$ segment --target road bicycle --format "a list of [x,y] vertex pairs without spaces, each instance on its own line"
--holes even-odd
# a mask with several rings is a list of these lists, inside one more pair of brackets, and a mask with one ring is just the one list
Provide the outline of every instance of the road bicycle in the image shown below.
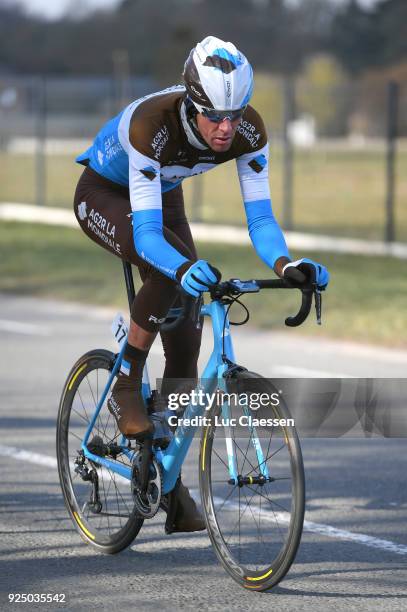
[[[169,313],[162,328],[172,330],[188,317],[193,317],[198,326],[204,317],[211,318],[214,348],[195,390],[195,397],[217,398],[217,401],[190,401],[182,414],[176,413],[178,426],[173,432],[167,423],[168,408],[157,410],[159,394],[151,389],[146,366],[143,376],[143,396],[155,424],[155,436],[142,440],[129,440],[120,433],[106,406],[107,396],[119,370],[128,332],[123,317],[116,317],[113,331],[120,345],[117,353],[102,349],[93,350],[80,357],[68,375],[61,397],[57,426],[57,452],[59,476],[66,506],[76,528],[83,539],[99,551],[112,554],[119,552],[132,543],[145,521],[153,518],[161,507],[167,511],[167,526],[175,507],[175,492],[180,481],[181,468],[198,427],[196,419],[202,420],[199,460],[199,484],[202,508],[209,537],[218,558],[230,576],[244,588],[259,591],[270,589],[284,577],[294,560],[302,533],[305,492],[303,463],[299,440],[288,409],[272,382],[235,363],[229,314],[232,304],[238,303],[245,308],[247,322],[249,312],[238,299],[245,294],[253,294],[265,289],[292,288],[281,279],[243,281],[232,279],[211,287],[209,304],[185,298],[182,308]],[[309,314],[314,296],[317,315],[320,319],[321,299],[315,285],[302,291],[302,304],[297,316],[286,318],[286,324],[292,327],[302,324]],[[129,305],[135,296],[131,265],[123,262]],[[260,410],[251,400],[258,401],[262,394],[266,399]]]

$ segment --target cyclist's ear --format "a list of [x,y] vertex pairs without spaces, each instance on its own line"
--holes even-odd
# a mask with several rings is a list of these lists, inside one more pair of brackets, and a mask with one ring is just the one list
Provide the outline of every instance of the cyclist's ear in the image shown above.
[[217,279],[217,283],[219,283],[221,279],[222,276],[220,271],[216,268],[210,264],[208,264],[211,270],[215,275]]

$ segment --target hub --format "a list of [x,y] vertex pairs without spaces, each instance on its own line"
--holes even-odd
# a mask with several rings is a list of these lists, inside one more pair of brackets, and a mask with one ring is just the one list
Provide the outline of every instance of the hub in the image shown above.
[[267,483],[273,482],[275,479],[271,477],[267,478],[264,475],[260,474],[261,475],[247,476],[238,475],[237,479],[231,479],[227,482],[232,485],[236,485],[237,484],[240,488],[246,485],[258,485],[262,486]]

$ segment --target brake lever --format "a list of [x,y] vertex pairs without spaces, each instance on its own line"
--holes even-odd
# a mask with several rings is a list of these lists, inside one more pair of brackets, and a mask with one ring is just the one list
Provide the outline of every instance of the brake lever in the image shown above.
[[196,299],[192,307],[192,310],[190,314],[190,317],[196,329],[200,330],[202,327],[200,314],[203,303],[203,296],[201,295],[200,297]]
[[181,298],[181,307],[179,313],[172,321],[170,320],[165,322],[160,325],[160,330],[165,332],[172,331],[177,328],[188,319],[192,320],[197,329],[200,329],[200,312],[203,300],[202,296],[198,298],[193,297],[184,291],[181,287],[177,287],[177,290]]

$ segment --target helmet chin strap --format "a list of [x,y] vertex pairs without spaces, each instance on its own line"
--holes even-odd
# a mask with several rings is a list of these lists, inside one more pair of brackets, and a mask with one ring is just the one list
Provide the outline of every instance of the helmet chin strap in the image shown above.
[[204,140],[200,134],[199,130],[196,123],[196,115],[199,113],[187,95],[181,104],[180,111],[181,120],[189,143],[196,148],[201,150],[205,150],[209,148],[208,144]]

